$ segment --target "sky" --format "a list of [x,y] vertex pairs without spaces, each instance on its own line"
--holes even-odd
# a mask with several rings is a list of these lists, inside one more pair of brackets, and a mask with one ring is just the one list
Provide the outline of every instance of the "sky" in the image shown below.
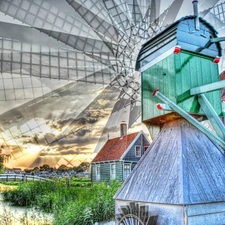
[[[63,164],[71,167],[77,166],[82,162],[90,162],[107,140],[120,135],[120,123],[126,120],[128,127],[128,133],[143,130],[151,141],[151,135],[145,125],[141,123],[140,78],[140,73],[135,71],[134,66],[139,49],[142,44],[155,34],[147,28],[150,14],[143,25],[140,21],[148,11],[148,7],[153,0],[140,0],[133,9],[130,5],[134,2],[130,0],[124,1],[127,4],[115,5],[116,11],[112,9],[110,5],[103,5],[100,1],[88,0],[83,6],[79,0],[75,0],[73,6],[62,0],[32,0],[10,1],[2,0],[0,4],[0,47],[1,51],[0,64],[0,144],[3,154],[10,154],[10,159],[5,163],[6,167],[32,168],[46,164],[56,168]],[[159,32],[172,22],[185,15],[193,14],[192,1],[172,0],[154,2],[155,9],[150,11],[160,22],[152,27]],[[207,19],[213,18],[211,7],[224,1],[199,0],[200,11],[211,10],[206,15]],[[222,22],[217,24],[220,34],[223,35]],[[88,14],[82,14],[87,10]],[[135,29],[131,28],[135,23]],[[118,16],[119,12],[124,12]]]

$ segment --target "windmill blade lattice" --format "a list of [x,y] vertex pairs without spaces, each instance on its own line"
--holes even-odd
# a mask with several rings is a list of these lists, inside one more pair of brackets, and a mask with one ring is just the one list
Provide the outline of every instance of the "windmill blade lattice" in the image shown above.
[[[123,119],[127,120],[128,126],[131,130],[140,123],[140,73],[133,71],[137,54],[142,44],[172,23],[181,16],[185,16],[189,9],[186,6],[187,2],[182,0],[161,1],[157,0],[37,0],[0,0],[0,11],[2,18],[0,25],[2,31],[0,37],[0,96],[1,112],[0,143],[3,149],[11,153],[14,167],[23,165],[33,167],[47,162],[52,165],[59,165],[63,162],[68,165],[76,165],[78,161],[89,159],[92,152],[100,147],[107,138],[118,134],[117,126]],[[212,0],[199,0],[199,12],[222,33],[224,32],[224,1]],[[30,163],[21,163],[21,158],[29,156]],[[80,141],[86,141],[87,149]],[[66,149],[62,149],[62,143],[66,143]],[[90,134],[97,137],[87,139]],[[222,59],[221,70],[225,67]],[[104,111],[104,118],[99,115]],[[93,120],[97,114],[99,119]],[[91,126],[88,122],[94,122]]]

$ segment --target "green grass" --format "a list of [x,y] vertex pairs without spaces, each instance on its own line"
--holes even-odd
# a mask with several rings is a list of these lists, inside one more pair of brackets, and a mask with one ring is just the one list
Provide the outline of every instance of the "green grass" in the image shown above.
[[22,182],[15,182],[11,181],[13,182],[2,182],[0,183],[8,186],[17,186]]
[[62,209],[54,216],[54,225],[91,225],[96,222],[107,221],[114,219],[115,211],[115,206],[113,197],[121,184],[114,181],[109,185],[102,183],[97,183],[93,185],[90,189],[80,189],[79,194],[76,201],[71,201],[64,205]]
[[16,205],[20,206],[33,207],[44,212],[53,213],[54,216],[53,225],[91,225],[97,222],[113,220],[115,212],[115,205],[113,197],[120,186],[121,183],[114,181],[110,184],[100,183],[96,183],[92,184],[88,178],[74,178],[69,180],[69,187],[64,178],[53,182],[45,181],[47,182],[35,182],[19,183],[17,189],[3,192],[3,196],[4,200],[9,201]]

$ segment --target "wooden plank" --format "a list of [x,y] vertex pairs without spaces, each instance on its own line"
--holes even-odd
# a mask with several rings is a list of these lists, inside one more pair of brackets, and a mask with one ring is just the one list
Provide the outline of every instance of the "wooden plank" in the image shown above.
[[197,95],[202,93],[209,92],[217,90],[224,88],[225,88],[225,80],[221,80],[223,81],[220,81],[204,85],[190,89],[190,94],[193,95]]
[[117,199],[124,200],[150,202],[169,204],[192,204],[225,201],[225,157],[218,145],[215,145],[207,136],[185,120],[181,119],[180,120],[172,121],[165,125],[160,133],[151,145],[146,153],[138,163],[115,197]]

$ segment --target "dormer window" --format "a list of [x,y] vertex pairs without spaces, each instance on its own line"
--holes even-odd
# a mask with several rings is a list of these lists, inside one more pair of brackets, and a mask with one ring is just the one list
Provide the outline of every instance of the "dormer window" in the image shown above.
[[144,154],[146,152],[149,146],[144,146]]
[[135,145],[135,156],[137,157],[141,157],[141,146],[137,145],[136,147]]

